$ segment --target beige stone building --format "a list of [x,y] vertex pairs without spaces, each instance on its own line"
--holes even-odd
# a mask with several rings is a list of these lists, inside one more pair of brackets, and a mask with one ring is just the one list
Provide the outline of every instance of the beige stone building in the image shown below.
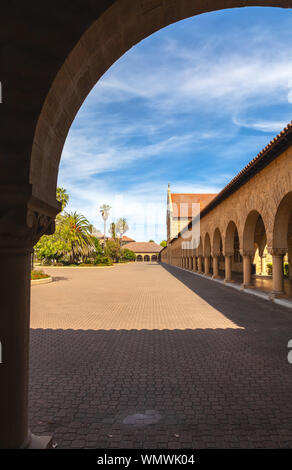
[[168,241],[176,237],[180,231],[184,229],[192,219],[194,217],[217,195],[215,194],[200,194],[172,193],[169,184],[168,188],[167,201],[167,239]]
[[292,276],[292,125],[291,123],[264,149],[216,196],[200,212],[200,235],[195,246],[192,242],[192,226],[197,218],[192,219],[179,233],[177,237],[168,240],[168,246],[160,253],[163,262],[195,271],[214,278],[223,277],[226,283],[240,279],[243,288],[253,286],[253,275],[269,275],[268,264],[272,264],[271,288],[270,292],[272,296],[292,295],[291,285],[288,281],[288,269],[286,265],[287,280],[284,284],[284,261],[288,262],[290,277]]
[[136,254],[136,261],[139,262],[156,262],[160,260],[160,254],[163,249],[162,247],[154,242],[132,242],[134,243],[129,243],[124,247],[132,251]]

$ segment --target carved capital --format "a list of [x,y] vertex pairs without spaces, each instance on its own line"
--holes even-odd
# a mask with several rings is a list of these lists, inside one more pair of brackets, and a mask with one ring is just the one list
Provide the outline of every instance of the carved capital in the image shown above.
[[241,256],[246,257],[250,257],[251,259],[254,255],[254,251],[252,250],[240,250],[240,252]]
[[284,256],[286,254],[287,250],[288,249],[282,248],[280,248],[268,247],[268,252],[273,256]]
[[53,234],[55,230],[55,218],[61,207],[57,201],[54,207],[32,196],[31,189],[31,185],[26,186],[18,186],[0,187],[0,250],[3,252],[27,252],[31,251],[42,235],[47,234]]

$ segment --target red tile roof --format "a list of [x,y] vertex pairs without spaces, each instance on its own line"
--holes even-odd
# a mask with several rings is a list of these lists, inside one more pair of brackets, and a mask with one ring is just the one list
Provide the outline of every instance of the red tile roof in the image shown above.
[[134,243],[130,243],[126,244],[124,248],[128,249],[136,253],[159,253],[164,248],[159,245],[153,242],[132,242]]

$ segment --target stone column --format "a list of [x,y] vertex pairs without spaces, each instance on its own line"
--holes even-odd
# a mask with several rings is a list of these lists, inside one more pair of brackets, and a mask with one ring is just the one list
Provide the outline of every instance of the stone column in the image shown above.
[[219,256],[216,254],[214,254],[213,257],[213,274],[212,278],[214,279],[218,279],[219,277]]
[[197,259],[195,255],[193,258],[193,270],[194,272],[197,271]]
[[200,256],[198,256],[198,272],[201,273],[202,273],[202,257]]
[[281,297],[284,293],[284,282],[283,263],[283,259],[286,252],[286,250],[282,249],[273,249],[269,251],[272,255],[273,277],[273,289],[271,293],[272,298],[273,297]]
[[12,192],[10,188],[0,188],[0,270],[1,276],[0,295],[1,303],[0,326],[0,338],[2,353],[0,363],[0,448],[5,449],[34,448],[46,448],[52,439],[32,436],[28,428],[28,392],[29,370],[29,336],[30,314],[30,286],[31,254],[34,245],[42,235],[46,233],[50,234],[54,233],[54,218],[59,210],[59,206],[53,208],[31,196],[31,186],[17,188],[17,193]]
[[241,287],[243,288],[247,288],[252,286],[251,273],[251,259],[253,255],[253,252],[244,252],[243,255],[243,283]]
[[204,274],[207,276],[211,275],[210,274],[210,261],[209,256],[205,256],[204,259]]
[[225,254],[225,277],[224,282],[231,282],[232,280],[232,273],[231,269],[232,263],[232,255],[230,254]]

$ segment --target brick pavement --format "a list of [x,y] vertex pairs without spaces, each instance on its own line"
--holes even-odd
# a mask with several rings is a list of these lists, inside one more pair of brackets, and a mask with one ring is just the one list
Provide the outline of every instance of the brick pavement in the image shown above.
[[[292,335],[292,313],[285,308],[253,296],[247,295],[173,267],[137,264],[105,269],[48,268],[55,278],[55,283],[32,287],[30,421],[32,431],[37,434],[52,434],[61,448],[186,448],[292,447],[292,366],[287,361],[287,344]],[[135,418],[140,413],[140,421]]]

